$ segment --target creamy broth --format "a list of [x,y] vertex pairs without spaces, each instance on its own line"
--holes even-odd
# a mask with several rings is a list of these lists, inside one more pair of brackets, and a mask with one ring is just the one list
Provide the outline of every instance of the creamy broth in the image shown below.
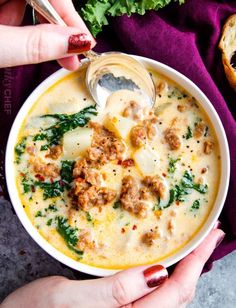
[[[81,70],[60,80],[43,94],[35,103],[22,125],[16,147],[16,181],[23,207],[33,224],[49,243],[68,256],[83,263],[99,267],[115,269],[156,262],[174,253],[190,241],[206,220],[214,204],[218,189],[220,177],[220,152],[218,142],[212,124],[198,102],[177,84],[151,70],[157,90],[155,109],[151,110],[144,106],[140,98],[125,90],[115,93],[110,97],[105,110],[96,110],[92,106],[86,116],[90,121],[79,125],[74,118],[66,119],[66,115],[72,115],[95,104],[85,86],[85,70]],[[61,116],[41,117],[48,114]]]

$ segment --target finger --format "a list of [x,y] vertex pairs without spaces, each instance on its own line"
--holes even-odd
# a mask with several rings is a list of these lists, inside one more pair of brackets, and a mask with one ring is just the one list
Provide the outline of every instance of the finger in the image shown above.
[[214,229],[220,229],[221,227],[221,222],[218,220],[217,220],[214,225],[213,228]]
[[216,247],[218,242],[221,240],[224,235],[224,232],[218,229],[216,229],[211,231],[201,245],[179,263],[176,267],[175,271],[164,285],[157,290],[153,292],[149,295],[138,301],[134,303],[134,307],[142,308],[149,307],[159,306],[163,308],[181,307],[181,305],[186,304],[192,300],[197,282],[202,271],[204,265]]
[[[66,2],[63,0],[50,0],[51,3],[58,13],[68,26],[79,27],[82,31],[82,32],[86,33],[91,36],[91,40],[92,42],[91,48],[92,48],[96,45],[96,41],[95,40],[92,36],[82,19],[77,12],[74,7],[72,1],[68,0]],[[57,61],[63,67],[69,70],[75,70],[79,67],[80,63],[79,59],[76,55],[71,57],[65,58]],[[43,17],[39,14],[37,14],[37,18],[40,23],[44,23],[45,21],[44,17]]]
[[204,266],[204,265],[209,258],[216,247],[218,243],[226,234],[221,230],[217,229],[212,231],[211,231],[207,238],[203,242],[202,244],[189,255],[179,263],[174,272],[172,276],[173,281],[174,280],[179,282],[177,283],[189,285],[194,288],[196,284]]
[[26,4],[25,0],[13,0],[9,1],[5,1],[0,7],[0,24],[7,25],[17,26],[21,24],[24,16]]
[[[76,56],[71,56],[64,58],[58,60],[59,65],[65,68],[65,69],[73,71],[79,68],[80,66],[80,61],[79,57],[75,55]],[[36,13],[36,19],[37,23],[48,23],[48,22],[42,15],[37,12]]]
[[[68,1],[62,0],[50,0],[50,2],[55,9],[68,26],[78,27],[85,33],[91,34],[86,26],[84,22],[75,9],[73,4],[71,0],[66,0]],[[94,39],[94,43],[95,45],[95,41]]]
[[[65,68],[65,69],[73,71],[79,68],[80,66],[80,60],[78,56],[76,54],[75,56],[71,56],[64,58],[58,60],[59,65]],[[48,22],[42,15],[37,12],[36,13],[36,19],[37,23],[48,23]]]
[[[163,266],[159,265],[151,268],[151,270],[146,270],[150,268],[146,266],[137,267],[120,272],[115,275],[108,277],[94,280],[80,281],[73,281],[68,283],[68,293],[70,289],[70,297],[73,296],[72,300],[76,303],[84,302],[85,297],[90,299],[87,307],[94,307],[98,308],[103,307],[120,307],[126,305],[151,292],[167,279],[168,275],[167,270]],[[91,289],[92,291],[92,298],[91,295]]]
[[66,69],[72,71],[77,70],[81,65],[79,57],[75,55],[76,56],[72,56],[60,59],[61,60],[58,60],[59,65],[60,65]]
[[36,25],[38,26],[16,27],[0,26],[0,43],[1,47],[0,52],[0,66],[12,66],[26,64],[43,62],[45,61],[67,57],[73,55],[73,52],[77,53],[78,51],[82,52],[91,49],[91,44],[90,37],[81,34],[79,28],[63,27],[55,25]]
[[[90,32],[86,26],[84,22],[75,9],[73,4],[71,0],[66,1],[62,0],[50,0],[51,3],[61,17],[68,26],[79,27],[83,32],[88,34],[92,36]],[[78,65],[79,65],[79,61],[78,57],[72,57],[74,58],[69,57],[71,58],[67,58],[59,60],[58,63],[65,68],[69,70],[75,70]],[[96,44],[96,40],[92,37],[92,44],[91,48],[93,48]]]
[[[49,1],[53,7],[64,21],[65,22],[67,26],[79,27],[85,33],[91,34],[86,26],[84,22],[75,9],[73,4],[71,0],[49,0]],[[37,20],[41,23],[48,23],[48,22],[42,15],[37,12],[36,11]]]

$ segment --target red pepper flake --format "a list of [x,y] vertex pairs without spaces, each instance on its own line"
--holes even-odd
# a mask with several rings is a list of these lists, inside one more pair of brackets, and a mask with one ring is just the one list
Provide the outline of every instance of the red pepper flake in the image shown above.
[[180,203],[178,199],[175,203],[177,204],[175,205],[179,205]]
[[65,184],[61,179],[59,182],[59,185],[63,187],[64,185],[65,187]]
[[137,226],[135,225],[133,225],[132,230],[136,230],[137,228]]
[[22,172],[20,172],[20,176],[25,177],[25,174]]
[[122,166],[125,168],[129,167],[134,166],[134,160],[132,159],[127,159],[122,162]]
[[31,185],[31,191],[34,192],[35,192],[35,186],[33,185]]
[[121,233],[125,233],[125,229],[123,227],[121,230]]
[[103,212],[102,211],[102,209],[101,205],[98,209],[99,213]]
[[122,164],[122,160],[118,160],[117,164],[120,165]]
[[166,173],[162,173],[163,177],[166,177],[167,176]]
[[42,175],[38,174],[35,175],[35,176],[38,180],[43,182],[45,179]]

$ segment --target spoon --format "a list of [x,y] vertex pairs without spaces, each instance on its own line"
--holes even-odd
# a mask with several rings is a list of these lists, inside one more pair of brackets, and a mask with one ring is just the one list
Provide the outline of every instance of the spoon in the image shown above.
[[[108,52],[99,54],[92,50],[82,53],[89,61],[89,63],[86,75],[86,85],[97,105],[101,108],[105,108],[107,100],[112,93],[122,90],[126,90],[134,92],[135,97],[139,96],[142,101],[146,103],[150,108],[154,106],[156,95],[155,86],[149,73],[141,63],[132,57],[126,54],[117,52]],[[34,10],[38,12],[51,23],[63,26],[67,26],[59,15],[49,2],[48,0],[26,0],[33,8]]]

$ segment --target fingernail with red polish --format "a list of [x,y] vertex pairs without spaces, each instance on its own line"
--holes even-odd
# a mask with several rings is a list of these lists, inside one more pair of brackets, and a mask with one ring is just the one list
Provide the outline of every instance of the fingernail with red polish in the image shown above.
[[68,53],[82,53],[91,49],[91,43],[92,43],[90,38],[89,35],[88,35],[84,33],[79,33],[81,34],[72,35],[69,37],[68,44]]
[[146,269],[143,273],[148,287],[151,288],[160,286],[168,277],[168,273],[166,269],[166,268],[161,265],[156,265]]
[[220,245],[223,240],[225,236],[225,233],[221,235],[218,239],[216,243],[216,247],[218,247]]
[[215,229],[219,229],[221,226],[221,222],[218,220],[217,220],[213,227],[213,231]]

